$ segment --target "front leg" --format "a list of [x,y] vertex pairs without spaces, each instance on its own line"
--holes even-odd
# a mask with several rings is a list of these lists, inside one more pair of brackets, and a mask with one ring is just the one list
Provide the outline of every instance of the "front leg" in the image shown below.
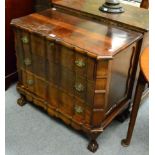
[[95,152],[96,152],[99,146],[96,140],[97,136],[98,138],[99,133],[92,133],[89,135],[90,141],[87,148],[89,148],[87,149],[94,153]]
[[94,153],[95,152],[96,152],[98,148],[98,144],[95,138],[93,141],[93,139],[91,140],[90,141],[87,148],[89,148],[87,149]]
[[24,96],[22,94],[21,97],[17,100],[17,104],[21,106],[24,106],[26,104],[26,100]]

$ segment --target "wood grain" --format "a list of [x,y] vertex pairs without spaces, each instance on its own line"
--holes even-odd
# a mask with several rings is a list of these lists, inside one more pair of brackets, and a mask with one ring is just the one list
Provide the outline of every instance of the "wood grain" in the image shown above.
[[97,19],[99,21],[103,20],[104,21],[108,23],[113,23],[111,24],[117,25],[121,27],[126,27],[133,30],[134,29],[143,32],[147,32],[149,29],[149,14],[148,10],[141,8],[135,7],[128,5],[121,3],[123,4],[121,4],[125,11],[124,13],[118,14],[110,14],[99,11],[99,7],[106,1],[102,0],[71,0],[73,1],[67,0],[52,0],[52,2],[53,6],[61,10],[64,10],[68,12],[78,12],[81,16],[86,16],[92,19],[93,18]]
[[[55,35],[54,39],[57,40],[58,38],[59,42],[66,42],[71,46],[76,46],[80,45],[80,49],[82,49],[85,53],[89,55],[93,55],[98,58],[111,58],[117,53],[131,44],[136,40],[141,38],[142,36],[141,34],[128,30],[119,29],[119,28],[101,24],[93,22],[89,20],[81,19],[77,17],[73,16],[60,12],[49,9],[49,10],[43,12],[39,14],[38,13],[32,14],[28,16],[12,20],[11,24],[17,27],[19,27],[31,32],[46,36],[52,38],[50,35],[51,34]],[[36,48],[40,49],[41,44],[38,43]]]

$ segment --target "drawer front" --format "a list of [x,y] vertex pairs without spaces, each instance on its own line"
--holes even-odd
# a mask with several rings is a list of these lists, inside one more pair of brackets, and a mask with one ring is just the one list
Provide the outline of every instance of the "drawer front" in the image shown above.
[[73,72],[75,72],[80,76],[85,77],[90,80],[94,80],[95,62],[95,60],[87,56],[77,52],[72,49],[63,46],[51,41],[47,41],[46,46],[47,44],[47,59],[50,63],[51,62],[58,64],[63,67]]
[[53,85],[49,85],[48,93],[49,98],[48,103],[49,103],[48,105],[49,109],[55,109],[59,112],[65,116],[66,116],[75,122],[82,124],[84,124],[88,126],[90,126],[91,112],[90,107],[89,107],[84,103],[86,102],[82,102],[73,96],[68,94],[65,92],[61,90]]

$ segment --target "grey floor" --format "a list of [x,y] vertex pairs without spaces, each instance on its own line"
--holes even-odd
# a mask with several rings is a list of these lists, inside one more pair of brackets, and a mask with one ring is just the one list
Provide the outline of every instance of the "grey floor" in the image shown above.
[[[89,155],[93,154],[86,149],[88,142],[86,138],[77,132],[69,128],[59,121],[54,120],[56,119],[51,118],[33,106],[27,103],[24,107],[21,107],[16,104],[16,100],[18,99],[19,95],[16,91],[15,84],[7,90],[5,95],[6,99],[6,155]],[[148,155],[149,153],[149,102],[148,97],[143,100],[144,103],[141,105],[137,120],[131,145],[127,148],[123,148],[120,144],[121,138],[125,137],[129,119],[122,124],[115,121],[98,137],[99,148],[95,154],[96,155]]]

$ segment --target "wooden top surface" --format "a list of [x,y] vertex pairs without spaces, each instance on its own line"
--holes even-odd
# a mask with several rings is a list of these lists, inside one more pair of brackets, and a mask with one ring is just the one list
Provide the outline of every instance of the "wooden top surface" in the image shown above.
[[135,7],[130,5],[122,4],[121,4],[123,7],[125,11],[124,13],[116,14],[114,14],[104,13],[99,10],[99,8],[103,3],[104,5],[105,0],[52,0],[53,3],[55,7],[60,7],[69,8],[71,11],[72,9],[85,14],[85,15],[88,14],[95,18],[99,19],[101,18],[109,20],[119,24],[121,26],[125,25],[132,29],[136,29],[143,32],[147,32],[149,29],[149,11],[146,9]]
[[149,81],[149,48],[145,48],[140,57],[140,68],[143,74],[147,81]]
[[78,47],[88,54],[88,55],[92,55],[98,59],[103,58],[112,58],[116,53],[125,48],[131,44],[136,40],[141,38],[142,34],[129,30],[127,30],[119,29],[113,26],[110,26],[97,23],[85,19],[81,19],[77,17],[54,10],[50,9],[49,9],[40,13],[36,13],[23,17],[12,20],[11,24],[15,26],[15,27],[19,27],[27,30],[34,33],[34,32],[53,40],[53,38],[59,40],[59,42],[62,42],[67,43],[76,47]]

